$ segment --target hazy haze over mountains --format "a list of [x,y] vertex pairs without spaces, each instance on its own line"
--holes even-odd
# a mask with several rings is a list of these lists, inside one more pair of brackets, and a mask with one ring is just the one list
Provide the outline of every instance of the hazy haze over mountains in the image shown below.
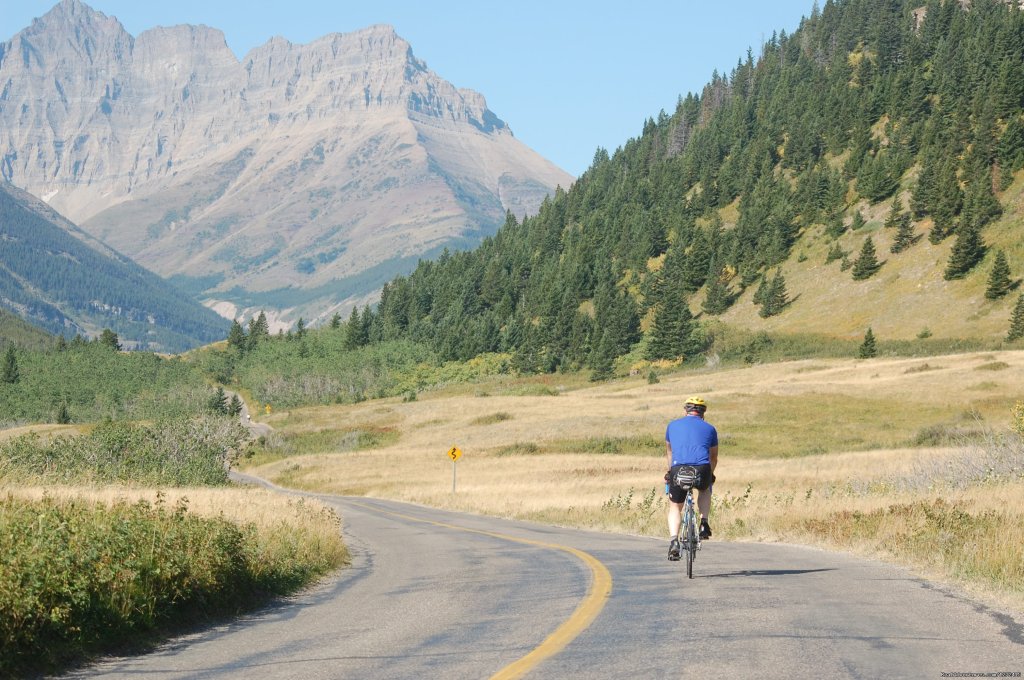
[[6,179],[40,197],[91,234],[194,293],[229,316],[260,306],[276,310],[286,319],[326,315],[347,302],[363,301],[389,277],[447,246],[470,245],[498,228],[507,209],[518,215],[534,211],[556,185],[569,186],[572,178],[519,142],[478,93],[457,89],[429,70],[390,26],[375,26],[349,34],[332,34],[303,46],[276,37],[238,61],[220,31],[204,26],[157,27],[132,38],[115,18],[98,13],[77,0],[64,0],[0,48],[0,173]]

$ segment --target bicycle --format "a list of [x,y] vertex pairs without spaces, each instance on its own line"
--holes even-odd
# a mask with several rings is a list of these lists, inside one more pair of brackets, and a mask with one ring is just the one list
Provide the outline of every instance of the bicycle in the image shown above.
[[697,479],[697,469],[691,466],[681,466],[676,472],[674,483],[686,492],[682,519],[678,539],[680,551],[686,553],[687,573],[688,578],[693,579],[693,563],[696,558],[696,554],[701,548],[701,542],[698,521],[698,514],[694,508],[693,489]]

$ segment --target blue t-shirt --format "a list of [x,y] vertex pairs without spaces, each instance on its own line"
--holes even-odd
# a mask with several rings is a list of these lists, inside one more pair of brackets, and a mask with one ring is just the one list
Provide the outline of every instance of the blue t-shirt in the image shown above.
[[703,465],[710,464],[710,448],[718,445],[718,438],[716,428],[697,416],[687,416],[672,421],[668,424],[666,432],[666,441],[671,445],[673,465]]

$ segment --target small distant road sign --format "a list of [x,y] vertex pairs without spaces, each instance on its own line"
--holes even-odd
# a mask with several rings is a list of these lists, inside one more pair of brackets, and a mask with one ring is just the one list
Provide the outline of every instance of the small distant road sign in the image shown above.
[[452,460],[452,469],[453,473],[452,480],[452,493],[456,493],[456,473],[457,463],[463,452],[456,446],[452,446],[447,452],[447,456]]

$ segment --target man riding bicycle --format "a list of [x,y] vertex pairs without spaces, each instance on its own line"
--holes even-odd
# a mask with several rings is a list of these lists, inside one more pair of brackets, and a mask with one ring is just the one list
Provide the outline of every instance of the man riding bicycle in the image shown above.
[[686,415],[669,423],[666,432],[667,461],[670,469],[665,478],[668,483],[669,506],[668,511],[668,526],[670,534],[668,560],[678,560],[680,556],[679,534],[682,510],[687,492],[675,483],[675,475],[680,466],[691,466],[697,469],[697,480],[694,486],[699,492],[697,500],[698,509],[701,517],[700,528],[700,539],[708,539],[713,535],[707,519],[710,509],[714,473],[718,460],[718,436],[715,427],[703,420],[708,405],[702,397],[692,396],[685,401],[684,408]]

